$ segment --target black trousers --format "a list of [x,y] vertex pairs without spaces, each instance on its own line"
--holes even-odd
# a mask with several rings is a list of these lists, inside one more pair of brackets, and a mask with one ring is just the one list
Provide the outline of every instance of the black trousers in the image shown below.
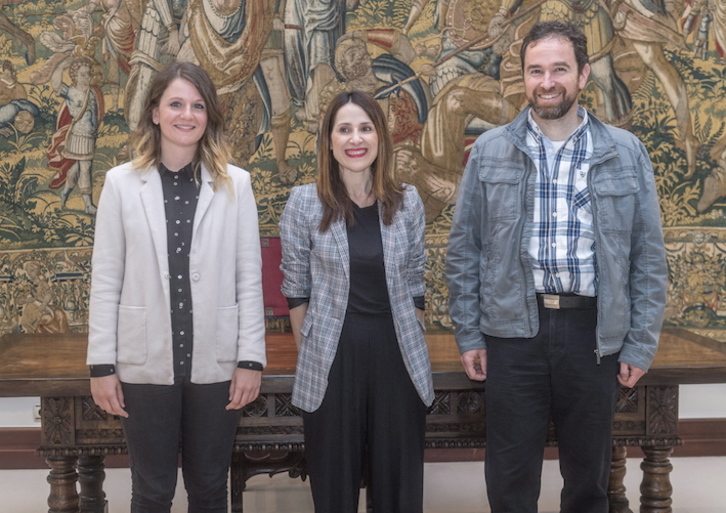
[[128,417],[122,420],[129,453],[132,479],[131,513],[169,513],[175,492],[179,454],[181,448],[182,473],[187,494],[189,513],[226,513],[228,509],[227,478],[240,411],[224,410],[229,401],[229,382],[199,385],[185,380],[170,386],[122,383]]
[[618,388],[616,377],[619,367],[616,355],[603,357],[598,365],[595,353],[595,331],[597,310],[555,310],[540,308],[540,333],[533,339],[505,339],[488,337],[486,396],[487,433],[486,468],[487,493],[493,513],[536,513],[540,487],[544,449],[550,417],[554,422],[558,439],[560,469],[565,482],[561,496],[561,513],[608,513],[607,487],[612,451],[612,424]]
[[303,414],[307,463],[316,513],[353,513],[357,511],[363,467],[367,467],[373,511],[383,513],[422,513],[424,444],[426,407],[420,398],[404,365],[391,317],[347,314],[323,403],[317,411]]

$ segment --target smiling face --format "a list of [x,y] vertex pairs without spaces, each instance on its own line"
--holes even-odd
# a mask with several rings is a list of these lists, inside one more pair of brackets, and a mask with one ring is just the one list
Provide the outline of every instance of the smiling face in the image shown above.
[[207,110],[205,102],[196,87],[188,81],[178,77],[172,81],[162,95],[158,106],[152,110],[152,121],[159,126],[161,133],[161,147],[162,161],[166,161],[165,156],[172,156],[176,159],[187,155],[189,163],[195,155],[199,142],[204,134],[207,126]]
[[576,115],[577,99],[580,91],[586,84],[590,69],[589,63],[579,72],[572,43],[564,39],[556,37],[549,37],[532,43],[527,47],[523,63],[525,92],[528,101],[533,110],[533,115],[536,121],[545,120],[556,120],[564,118],[569,114]]
[[348,102],[339,109],[332,124],[331,137],[331,145],[333,156],[340,166],[341,173],[351,172],[353,173],[369,171],[378,154],[378,135],[374,124],[367,113],[356,103]]

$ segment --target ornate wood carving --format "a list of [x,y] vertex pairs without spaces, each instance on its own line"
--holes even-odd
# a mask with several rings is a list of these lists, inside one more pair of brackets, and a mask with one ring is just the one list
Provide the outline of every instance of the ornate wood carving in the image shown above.
[[647,434],[658,436],[656,435],[676,434],[677,430],[678,412],[678,386],[649,386],[647,389],[648,398],[647,417]]
[[72,406],[72,398],[66,397],[43,397],[41,400],[41,411],[43,428],[43,441],[44,445],[72,445],[74,441],[73,437],[74,419],[74,414]]
[[267,413],[268,403],[268,395],[261,395],[257,399],[243,408],[242,413],[243,417],[251,417],[258,418],[263,416]]
[[670,480],[670,474],[673,468],[668,458],[674,450],[670,447],[648,446],[641,447],[645,456],[641,466],[643,473],[643,480],[640,487],[641,497],[641,513],[672,513],[672,486]]
[[[49,499],[50,513],[76,512],[74,504],[81,504],[81,512],[102,513],[106,500],[102,490],[104,476],[102,459],[105,455],[126,453],[120,418],[107,415],[96,407],[90,397],[42,398],[44,442],[38,452],[46,456],[51,466],[51,495]],[[648,385],[632,390],[621,389],[614,424],[614,464],[610,475],[611,513],[631,513],[622,484],[624,473],[625,446],[650,446],[650,461],[643,462],[644,478],[643,513],[665,513],[664,505],[670,500],[668,474],[670,466],[660,455],[681,442],[676,435],[677,421],[677,386],[662,386]],[[303,428],[299,410],[292,405],[290,392],[265,392],[243,410],[236,438],[231,476],[233,512],[242,512],[242,495],[247,479],[254,475],[287,472],[292,477],[305,477]],[[459,389],[455,388],[436,390],[435,400],[427,415],[426,448],[472,449],[485,447],[485,403],[483,389]],[[556,445],[556,435],[553,428],[549,432],[548,445]],[[81,497],[75,494],[75,480],[80,480]],[[77,471],[72,467],[80,456],[81,462]]]
[[626,489],[624,485],[624,478],[626,474],[626,468],[627,448],[624,446],[614,446],[612,453],[612,461],[609,478],[608,489],[609,513],[633,513],[629,506],[629,502],[626,496]]
[[281,394],[279,393],[274,395],[275,412],[275,416],[280,417],[296,417],[300,415],[300,411],[296,407],[292,405],[292,394]]
[[448,392],[436,391],[434,401],[429,409],[429,414],[438,415],[449,415],[451,412],[451,405],[450,400],[451,394]]
[[246,481],[254,475],[265,474],[272,476],[279,473],[287,472],[291,478],[300,478],[304,480],[307,478],[303,450],[287,452],[262,452],[246,451],[233,454],[232,470],[230,476],[231,509],[232,513],[241,513],[243,509],[243,493],[246,487]]
[[94,421],[105,422],[116,417],[108,414],[97,406],[93,401],[91,397],[84,397],[80,399],[81,409],[81,418],[85,421]]
[[457,413],[474,414],[480,413],[484,415],[484,393],[477,391],[464,391],[456,394]]
[[637,413],[639,405],[639,388],[634,388],[630,389],[621,387],[619,390],[618,398],[615,411],[618,413]]
[[103,483],[105,479],[104,464],[104,456],[85,456],[79,457],[78,462],[78,479],[81,492],[79,495],[79,505],[80,513],[105,513],[107,504],[105,492],[103,490]]
[[78,479],[78,475],[75,468],[77,458],[73,456],[47,456],[46,461],[51,469],[47,480],[50,485],[50,494],[48,498],[49,513],[77,513],[79,505],[79,497],[76,488],[76,483]]

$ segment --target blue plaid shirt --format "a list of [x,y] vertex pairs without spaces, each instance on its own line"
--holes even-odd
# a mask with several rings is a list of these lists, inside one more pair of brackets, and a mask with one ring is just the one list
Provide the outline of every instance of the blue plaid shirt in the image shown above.
[[530,110],[527,126],[527,144],[537,171],[534,202],[534,227],[529,249],[533,262],[533,269],[536,291],[542,293],[573,293],[585,296],[597,296],[596,261],[592,211],[587,179],[593,149],[587,112],[580,106],[577,113],[583,120],[579,126],[563,143],[553,142],[546,137],[534,120]]

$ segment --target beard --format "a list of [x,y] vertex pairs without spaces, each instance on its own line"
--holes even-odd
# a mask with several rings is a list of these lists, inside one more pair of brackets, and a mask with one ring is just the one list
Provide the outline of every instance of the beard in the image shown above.
[[[575,102],[576,102],[579,91],[569,97],[565,89],[560,90],[565,94],[559,104],[543,106],[538,103],[538,97],[536,91],[532,98],[527,98],[530,106],[541,119],[554,120],[562,118],[572,107]],[[555,92],[560,92],[560,91],[552,91]]]

